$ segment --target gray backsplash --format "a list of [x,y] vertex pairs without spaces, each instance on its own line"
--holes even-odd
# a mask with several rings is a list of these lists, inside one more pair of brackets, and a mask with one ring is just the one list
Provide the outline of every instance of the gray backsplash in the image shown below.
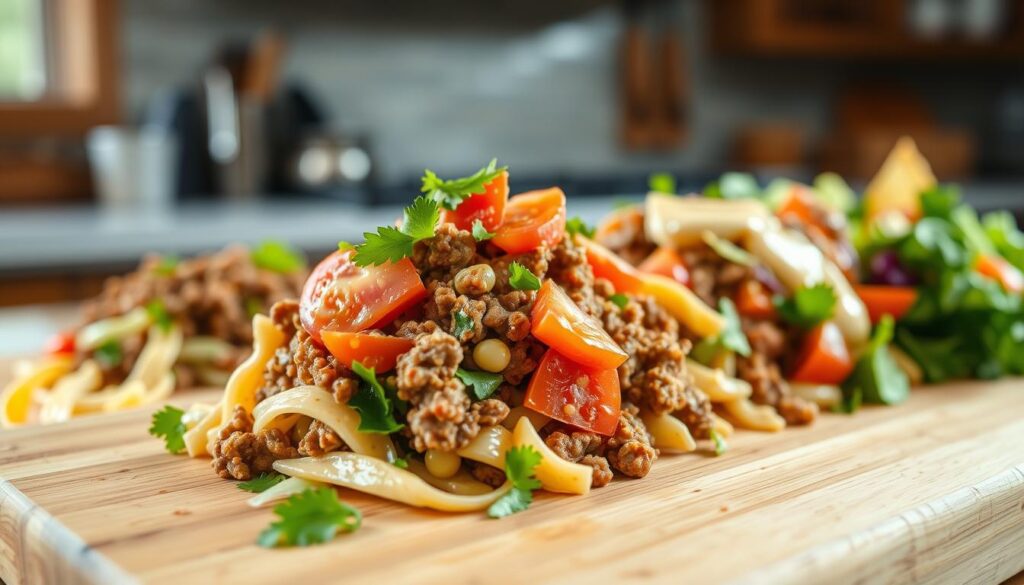
[[709,54],[703,4],[694,0],[680,0],[675,23],[686,45],[692,94],[688,146],[668,155],[625,154],[619,146],[616,61],[621,22],[615,4],[582,0],[561,4],[536,1],[498,3],[493,19],[483,3],[449,0],[438,4],[388,1],[367,3],[296,0],[289,2],[222,0],[125,0],[125,56],[128,104],[137,112],[156,91],[191,79],[224,38],[248,36],[273,24],[290,39],[286,77],[303,81],[336,114],[341,127],[370,133],[384,178],[404,177],[428,166],[440,171],[460,171],[495,156],[521,173],[644,170],[661,166],[682,171],[723,168],[734,129],[752,120],[788,121],[805,127],[812,140],[825,132],[830,114],[829,98],[853,75],[893,75],[901,79],[918,79],[941,117],[956,124],[984,125],[984,108],[975,107],[991,89],[985,78],[958,83],[935,82],[935,65],[880,68],[831,62],[784,63],[719,59]]

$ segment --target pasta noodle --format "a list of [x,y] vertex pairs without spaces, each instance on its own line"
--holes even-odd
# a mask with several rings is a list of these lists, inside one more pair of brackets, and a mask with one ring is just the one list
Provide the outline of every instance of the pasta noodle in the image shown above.
[[53,358],[42,362],[33,368],[31,367],[25,375],[14,380],[5,388],[0,398],[0,403],[3,407],[0,411],[0,423],[7,428],[27,423],[32,401],[32,395],[37,389],[48,387],[71,370],[71,360],[67,358]]
[[808,401],[813,402],[824,408],[830,408],[839,404],[842,400],[842,391],[838,386],[817,384],[809,384],[790,382],[789,385],[794,394]]
[[774,432],[782,430],[786,425],[785,421],[772,407],[765,405],[757,405],[747,399],[742,399],[733,401],[722,403],[724,410],[736,423],[745,428],[762,431]]
[[334,452],[315,458],[310,457],[276,461],[273,466],[276,471],[294,477],[333,484],[417,507],[423,507],[445,512],[466,512],[486,509],[511,489],[511,484],[507,483],[499,488],[484,494],[466,495],[448,493],[431,485],[412,472],[400,468],[386,461],[366,455],[352,452]]
[[265,315],[256,315],[253,319],[253,352],[231,375],[226,385],[222,405],[222,421],[230,420],[237,406],[242,406],[247,413],[252,413],[256,402],[256,394],[263,380],[264,365],[271,359],[276,350],[285,343],[285,335],[273,325],[273,321]]
[[729,421],[711,412],[712,427],[721,437],[728,438],[734,434],[734,427]]
[[152,319],[145,308],[139,307],[123,315],[112,317],[86,325],[77,334],[75,340],[75,348],[83,350],[89,350],[94,349],[109,341],[121,339],[144,331],[152,324]]
[[358,413],[348,406],[339,404],[331,394],[316,386],[300,386],[274,395],[259,403],[253,411],[254,420],[253,431],[257,433],[266,428],[278,417],[286,415],[299,414],[314,418],[330,428],[356,453],[378,458],[386,462],[392,462],[398,458],[390,437],[380,434],[364,433],[357,430],[360,419]]
[[492,491],[491,486],[477,480],[468,472],[463,470],[448,478],[439,478],[431,474],[423,463],[417,460],[408,460],[408,470],[417,475],[424,481],[439,489],[458,495],[481,495]]
[[524,445],[532,447],[542,455],[542,460],[535,470],[536,477],[542,484],[545,490],[553,492],[583,495],[589,493],[593,476],[593,471],[591,467],[567,461],[561,458],[546,445],[530,422],[528,418],[523,417],[518,422],[513,432],[513,442],[516,447]]
[[513,434],[502,426],[495,426],[481,429],[480,433],[465,447],[457,452],[462,457],[502,469],[505,463],[505,453],[513,444]]
[[320,482],[307,480],[297,477],[290,477],[247,500],[247,504],[252,507],[260,507],[268,503],[276,500],[283,499],[311,488],[315,488],[324,485]]
[[690,452],[695,450],[697,446],[689,430],[684,423],[669,413],[656,414],[644,412],[641,417],[647,429],[654,438],[654,445],[663,450],[678,452]]
[[709,368],[692,360],[687,360],[687,368],[693,378],[695,385],[708,396],[712,402],[727,402],[750,397],[752,390],[750,384],[742,380],[728,376],[720,369]]
[[86,360],[77,371],[71,373],[58,380],[54,385],[52,390],[46,395],[40,409],[39,420],[43,423],[53,423],[68,420],[74,412],[75,404],[82,396],[97,389],[102,383],[102,373],[97,363],[92,360]]

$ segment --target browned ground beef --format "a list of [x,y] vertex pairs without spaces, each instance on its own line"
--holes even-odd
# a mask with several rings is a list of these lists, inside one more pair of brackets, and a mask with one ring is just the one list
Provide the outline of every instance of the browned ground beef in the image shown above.
[[708,246],[703,244],[681,251],[681,257],[689,272],[692,290],[708,305],[714,307],[718,306],[719,299],[726,297],[733,297],[738,287],[746,280],[754,277],[753,270],[749,267],[729,262]]
[[625,404],[615,433],[610,437],[603,437],[595,433],[576,430],[566,427],[560,427],[549,434],[545,440],[548,447],[563,459],[592,467],[593,471],[592,487],[602,487],[610,482],[613,476],[611,467],[626,476],[637,478],[646,476],[657,457],[657,451],[654,447],[652,438],[639,418],[637,408],[629,404]]
[[291,444],[287,436],[278,429],[263,430],[258,434],[252,433],[253,419],[240,405],[235,411],[232,420],[221,429],[214,447],[212,464],[217,474],[226,479],[248,480],[257,474],[271,471],[273,462],[279,459],[293,458],[298,456],[298,452]]
[[[81,319],[82,325],[106,318],[124,314],[156,299],[161,301],[167,311],[187,336],[214,336],[239,348],[225,363],[214,365],[228,372],[248,355],[252,340],[251,320],[253,311],[264,312],[276,301],[298,296],[305,278],[305,271],[283,274],[260,269],[252,263],[249,249],[235,245],[216,253],[180,261],[175,265],[164,265],[160,256],[146,257],[135,272],[107,279],[99,296],[83,304]],[[101,364],[106,384],[119,384],[127,377],[145,340],[145,334],[121,342],[123,360],[116,364]],[[200,381],[196,373],[182,366],[179,370],[178,387]],[[93,356],[84,354],[77,356],[80,361]]]
[[324,348],[313,340],[300,324],[298,313],[298,302],[291,300],[277,302],[271,309],[270,314],[275,326],[283,332],[289,340],[287,344],[276,351],[272,360],[267,364],[264,374],[264,383],[257,395],[257,401],[261,401],[282,391],[302,385],[315,385],[331,391],[339,403],[345,404],[357,388],[358,382],[354,375],[344,366],[338,364],[336,359]]
[[345,445],[341,438],[331,429],[319,421],[314,420],[310,425],[308,430],[298,444],[298,451],[300,455],[309,456],[319,456],[343,448]]

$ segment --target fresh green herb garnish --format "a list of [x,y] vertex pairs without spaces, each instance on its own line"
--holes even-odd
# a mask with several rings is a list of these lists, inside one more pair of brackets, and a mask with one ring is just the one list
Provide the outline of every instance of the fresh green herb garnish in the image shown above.
[[431,170],[426,170],[422,180],[421,191],[431,200],[448,210],[455,210],[462,201],[471,195],[484,193],[486,185],[495,179],[502,173],[506,171],[507,167],[497,167],[497,159],[492,159],[488,165],[470,176],[448,180],[442,180]]
[[162,256],[157,264],[153,268],[154,273],[160,276],[171,276],[181,261],[177,256],[171,255],[167,256]]
[[709,434],[709,438],[712,442],[714,446],[714,452],[715,456],[720,456],[726,452],[728,447],[726,441],[718,433],[714,428],[709,428],[708,432]]
[[265,240],[251,251],[251,259],[257,267],[279,273],[287,274],[296,272],[305,268],[306,264],[305,259],[302,254],[283,242],[274,240]]
[[511,287],[517,290],[539,290],[541,287],[541,283],[537,276],[518,262],[512,262],[509,266],[509,283]]
[[566,220],[566,232],[572,237],[578,234],[588,238],[593,238],[595,234],[595,229],[587,224],[580,218],[575,216]]
[[360,422],[358,428],[360,432],[383,434],[390,434],[401,430],[405,426],[396,421],[393,414],[393,403],[388,397],[384,388],[377,378],[375,368],[367,368],[358,361],[352,361],[352,370],[361,380],[359,388],[349,400],[348,405],[358,412],[360,416]]
[[338,250],[342,252],[353,250],[356,248],[354,245],[346,241],[338,241]]
[[472,371],[459,368],[456,373],[459,378],[464,384],[472,389],[472,394],[476,400],[483,400],[490,397],[500,386],[503,380],[502,374],[479,371]]
[[361,513],[355,508],[341,502],[335,490],[329,486],[315,489],[308,489],[292,496],[274,508],[274,513],[279,519],[259,534],[257,543],[261,546],[269,548],[281,546],[305,546],[322,543],[332,540],[339,530],[343,532],[353,532],[361,526]]
[[261,299],[254,297],[248,297],[244,300],[246,313],[250,319],[251,318],[258,314],[262,313],[264,309],[264,305]]
[[730,241],[725,239],[720,238],[711,231],[703,231],[702,238],[705,243],[722,258],[735,264],[751,267],[757,264],[756,259],[749,253]]
[[495,236],[495,232],[488,232],[480,219],[475,219],[472,225],[472,234],[475,240],[479,242],[489,240]]
[[285,480],[285,476],[276,472],[270,472],[268,473],[263,473],[247,481],[236,484],[236,487],[241,490],[253,493],[261,493]]
[[408,469],[409,465],[408,454],[404,457],[397,458],[391,462],[393,466],[403,469]]
[[453,328],[452,335],[461,341],[467,334],[475,331],[475,324],[474,320],[461,310],[457,310],[452,313],[453,323]]
[[723,329],[718,336],[706,338],[699,342],[693,349],[690,355],[697,361],[706,365],[711,364],[722,352],[731,351],[743,356],[749,356],[751,352],[749,342],[742,328],[742,324],[733,302],[727,296],[719,300],[719,311],[723,315],[725,322]]
[[93,354],[96,360],[103,366],[107,368],[112,368],[118,366],[123,360],[123,354],[122,347],[119,341],[115,339],[112,339],[107,341],[95,348]]
[[162,409],[153,413],[151,425],[148,432],[155,437],[163,438],[166,450],[173,454],[180,453],[185,449],[184,436],[187,430],[185,425],[182,421],[185,412],[175,407],[168,405]]
[[909,395],[909,382],[905,374],[895,362],[888,350],[888,345],[893,338],[894,322],[891,315],[885,315],[878,325],[867,347],[858,361],[852,374],[843,384],[844,406],[853,409],[860,402],[891,405],[904,401]]
[[649,176],[648,181],[649,190],[657,193],[673,195],[677,194],[677,185],[675,177],[671,174],[662,172],[663,173],[655,173]]
[[746,336],[743,331],[739,316],[732,301],[728,298],[721,298],[719,304],[720,313],[725,317],[725,326],[720,335],[721,344],[725,347],[737,353],[742,356],[749,356],[751,352],[750,346]]
[[726,172],[718,180],[711,183],[704,189],[704,195],[709,198],[732,199],[757,198],[762,194],[756,179],[750,173]]
[[629,298],[625,295],[620,293],[617,293],[612,295],[607,299],[617,306],[620,310],[625,308],[629,302]]
[[364,233],[365,242],[357,247],[353,260],[359,266],[379,265],[389,262],[396,262],[412,255],[414,244],[419,241],[433,237],[440,217],[440,211],[437,203],[425,196],[419,196],[404,211],[404,216],[401,228],[390,226],[379,227],[376,233],[370,232]]
[[520,446],[509,449],[506,455],[505,470],[508,481],[512,484],[511,490],[492,504],[488,510],[488,515],[492,518],[502,518],[527,509],[532,502],[533,497],[532,490],[540,488],[542,483],[534,476],[534,469],[540,464],[543,456],[532,447],[528,446]]
[[781,318],[789,323],[805,329],[810,329],[833,316],[837,299],[835,294],[831,287],[825,284],[819,284],[812,287],[799,289],[790,298],[776,297],[774,301],[777,310]]
[[150,318],[159,329],[165,333],[169,332],[173,326],[173,320],[167,311],[162,301],[155,299],[147,303],[145,308]]

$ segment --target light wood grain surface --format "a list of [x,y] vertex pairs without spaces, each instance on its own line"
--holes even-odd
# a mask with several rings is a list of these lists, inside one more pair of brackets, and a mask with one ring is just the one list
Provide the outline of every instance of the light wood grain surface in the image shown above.
[[77,420],[58,428],[9,430],[0,437],[0,575],[8,584],[46,582],[262,583],[342,581],[386,583],[738,582],[743,583],[1000,583],[1024,568],[1024,381],[1012,380],[917,389],[908,404],[891,408],[868,408],[854,416],[827,415],[811,428],[794,428],[778,434],[741,433],[730,441],[730,452],[718,458],[699,453],[662,457],[645,480],[618,480],[584,498],[543,494],[528,511],[497,522],[479,514],[449,515],[407,508],[345,490],[341,497],[364,511],[363,529],[320,547],[265,551],[254,544],[256,536],[273,518],[269,509],[253,510],[244,505],[248,495],[212,474],[208,461],[168,455],[147,433],[148,411]]

